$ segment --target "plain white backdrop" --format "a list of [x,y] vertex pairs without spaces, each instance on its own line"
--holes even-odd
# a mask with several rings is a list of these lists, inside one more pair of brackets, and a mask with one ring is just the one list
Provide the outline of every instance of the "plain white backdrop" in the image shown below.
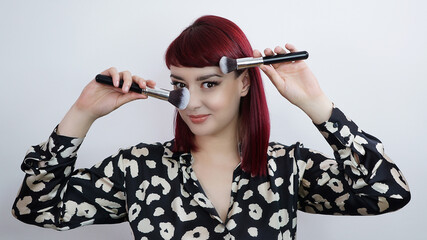
[[[389,156],[396,162],[408,180],[412,193],[412,199],[408,206],[397,212],[379,216],[359,217],[326,216],[298,213],[298,240],[319,239],[425,239],[426,196],[426,132],[427,43],[427,3],[415,0],[345,1],[339,0],[223,1],[100,1],[46,1],[0,0],[0,79],[1,83],[0,154],[1,165],[0,182],[0,239],[133,239],[127,223],[104,226],[89,226],[65,232],[39,228],[19,222],[12,217],[10,210],[24,175],[20,170],[20,165],[28,148],[45,140],[78,96],[85,85],[98,73],[112,66],[157,81],[159,87],[170,88],[169,72],[164,64],[164,53],[168,45],[179,33],[199,16],[210,14],[226,17],[237,23],[247,35],[254,48],[262,50],[289,42],[310,53],[308,63],[318,78],[323,89],[338,106],[365,131],[381,139]],[[89,132],[79,153],[77,167],[90,167],[118,150],[142,142],[166,141],[173,138],[172,124],[174,109],[170,104],[155,99],[130,103],[96,122]],[[281,97],[268,79],[264,76],[272,123],[271,140],[289,144],[300,141],[306,146],[332,155],[331,149],[304,114]]]

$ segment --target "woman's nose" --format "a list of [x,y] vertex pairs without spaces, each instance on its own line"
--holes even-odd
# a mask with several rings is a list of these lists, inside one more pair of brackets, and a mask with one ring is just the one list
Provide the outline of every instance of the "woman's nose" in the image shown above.
[[196,109],[200,107],[201,105],[201,99],[200,92],[193,88],[189,87],[188,89],[190,93],[190,97],[189,102],[187,106],[187,109]]

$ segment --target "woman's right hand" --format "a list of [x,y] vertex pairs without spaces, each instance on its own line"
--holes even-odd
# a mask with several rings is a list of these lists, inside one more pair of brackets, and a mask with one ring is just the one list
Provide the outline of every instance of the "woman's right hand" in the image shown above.
[[[92,124],[95,120],[110,113],[124,104],[137,99],[147,99],[146,95],[128,91],[133,81],[134,82],[144,89],[147,87],[154,88],[156,83],[151,80],[146,80],[137,76],[132,76],[129,71],[118,72],[116,68],[112,67],[102,72],[103,75],[112,76],[114,87],[98,83],[94,79],[85,87],[77,100],[73,105],[59,125],[57,130],[58,134],[73,137],[84,137]],[[120,79],[124,81],[122,88],[118,88]]]
[[[151,80],[146,80],[135,75],[132,76],[129,71],[118,72],[116,68],[112,67],[102,72],[103,75],[111,76],[115,87],[113,87],[98,83],[94,79],[85,87],[80,96],[75,103],[74,106],[81,111],[86,113],[88,117],[94,120],[108,114],[128,102],[139,99],[147,99],[146,95],[128,91],[133,81],[136,83],[144,90],[147,86],[154,89],[155,82]],[[120,79],[124,81],[122,88],[118,88]]]

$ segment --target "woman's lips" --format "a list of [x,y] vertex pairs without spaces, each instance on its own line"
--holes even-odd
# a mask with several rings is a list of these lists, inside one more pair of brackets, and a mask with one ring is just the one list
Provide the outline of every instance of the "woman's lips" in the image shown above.
[[204,122],[205,121],[206,121],[209,116],[209,114],[205,114],[201,115],[189,115],[190,120],[195,124],[199,124]]

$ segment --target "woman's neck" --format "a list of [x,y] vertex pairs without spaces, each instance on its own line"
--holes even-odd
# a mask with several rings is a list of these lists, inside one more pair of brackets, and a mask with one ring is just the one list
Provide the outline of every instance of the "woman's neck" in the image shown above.
[[197,148],[197,152],[192,152],[192,155],[195,156],[195,161],[211,162],[213,161],[221,164],[226,163],[236,165],[240,160],[240,155],[238,147],[239,142],[238,137],[236,132],[232,132],[226,133],[221,136],[195,136],[195,139]]

